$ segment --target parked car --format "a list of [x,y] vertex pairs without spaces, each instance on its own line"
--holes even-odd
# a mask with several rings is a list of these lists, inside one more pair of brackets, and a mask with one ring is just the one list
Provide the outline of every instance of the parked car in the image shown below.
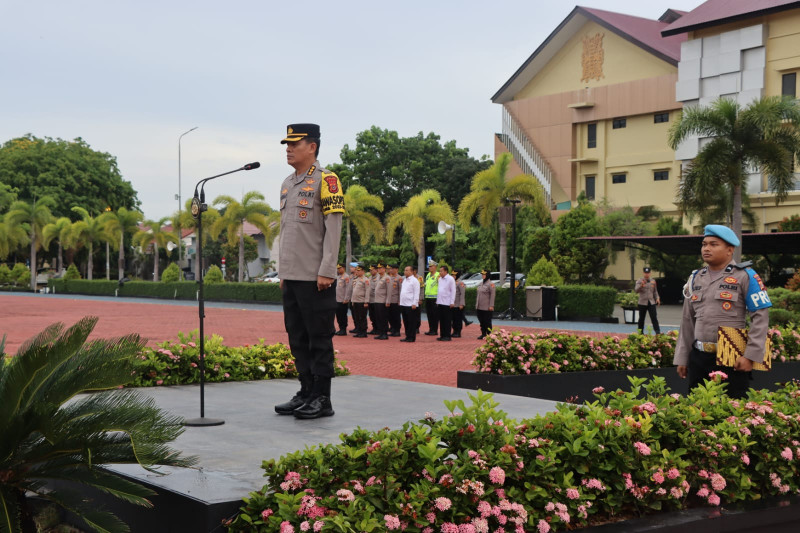
[[[520,273],[515,273],[515,277],[517,281],[516,286],[518,289],[525,286],[525,275]],[[506,279],[509,280],[504,282],[501,288],[510,288],[510,273],[507,273]],[[498,278],[499,280],[499,275]]]
[[281,282],[278,276],[278,272],[272,272],[267,274],[254,278],[254,281],[259,282],[276,283]]
[[475,288],[481,283],[482,279],[482,274],[479,272],[467,276],[464,278],[462,280],[467,288]]

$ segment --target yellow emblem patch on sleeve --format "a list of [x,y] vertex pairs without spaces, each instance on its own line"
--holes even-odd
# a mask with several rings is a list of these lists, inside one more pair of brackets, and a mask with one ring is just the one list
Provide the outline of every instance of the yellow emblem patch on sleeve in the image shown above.
[[330,173],[322,172],[322,183],[320,187],[320,197],[323,215],[327,215],[333,213],[344,213],[345,209],[344,201],[344,197],[340,181],[338,177],[335,173]]

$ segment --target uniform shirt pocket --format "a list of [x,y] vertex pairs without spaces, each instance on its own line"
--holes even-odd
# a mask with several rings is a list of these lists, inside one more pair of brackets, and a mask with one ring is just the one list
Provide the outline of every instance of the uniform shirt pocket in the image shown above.
[[304,223],[312,223],[314,214],[313,209],[305,207],[298,207],[295,212],[296,213],[295,218],[297,222]]

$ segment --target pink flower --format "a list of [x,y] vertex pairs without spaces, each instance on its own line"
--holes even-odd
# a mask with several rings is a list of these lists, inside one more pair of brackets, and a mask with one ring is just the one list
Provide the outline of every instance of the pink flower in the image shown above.
[[392,515],[386,514],[384,518],[387,530],[396,530],[400,528],[400,520],[396,515]]
[[158,385],[162,385],[163,384],[163,380],[157,380],[156,384]]
[[487,501],[480,501],[477,506],[477,510],[480,514],[482,518],[486,518],[490,516],[492,511],[491,506]]
[[480,518],[472,518],[472,524],[475,528],[477,533],[488,533],[489,531],[488,521],[484,517]]
[[506,474],[502,468],[498,466],[491,468],[489,475],[490,482],[501,485],[504,484]]
[[312,528],[311,527],[310,523],[306,520],[301,523],[300,528],[301,531],[308,531]]
[[280,525],[280,533],[294,533],[294,527],[287,521],[283,521]]
[[435,507],[440,511],[445,511],[451,507],[451,500],[445,497],[440,497],[435,499]]
[[261,514],[262,520],[267,520],[273,513],[274,512],[270,509],[264,509]]
[[749,456],[745,453],[744,452],[741,456],[741,460],[745,465],[749,465],[750,463],[750,461]]
[[455,524],[450,522],[446,522],[442,524],[441,531],[443,533],[458,533],[459,527]]
[[476,533],[476,531],[475,527],[471,524],[460,524],[458,527],[458,533]]
[[644,456],[647,456],[651,454],[651,449],[645,443],[638,441],[634,443],[634,447],[635,447],[638,453]]
[[788,447],[786,447],[781,453],[781,457],[790,462],[793,458],[793,454],[792,450]]
[[728,376],[727,374],[721,371],[714,371],[710,373],[709,372],[709,376],[712,380],[716,380],[719,376],[720,380],[725,380],[729,377]]
[[537,525],[538,533],[549,533],[551,529],[549,523],[542,519],[540,519]]
[[573,488],[570,488],[566,490],[566,495],[568,499],[574,500],[579,499],[580,496],[579,491]]
[[653,474],[653,479],[657,484],[661,484],[665,481],[665,477],[661,471],[658,471]]
[[667,477],[670,479],[675,479],[680,476],[680,473],[678,469],[673,467],[667,473]]
[[[600,394],[604,392],[604,387],[600,386],[599,386],[592,389],[592,393],[596,394]],[[548,531],[549,529],[549,524],[548,526]]]
[[713,473],[711,477],[711,482],[712,488],[716,491],[723,491],[726,486],[726,481],[723,476],[717,473]]
[[708,496],[710,492],[705,484],[702,488],[697,491],[697,496],[704,498]]
[[354,501],[355,497],[353,493],[349,490],[345,489],[341,489],[336,492],[339,501],[343,502],[346,501],[351,502],[349,501]]
[[314,532],[318,532],[322,530],[324,526],[324,521],[316,521],[314,524],[313,528]]
[[716,494],[712,493],[708,498],[708,503],[712,505],[717,506],[720,504],[720,497]]

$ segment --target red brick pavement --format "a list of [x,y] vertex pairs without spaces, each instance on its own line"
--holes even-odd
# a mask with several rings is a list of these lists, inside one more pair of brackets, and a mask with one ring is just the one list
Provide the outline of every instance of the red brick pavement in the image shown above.
[[[175,340],[179,331],[187,333],[199,327],[198,311],[196,307],[173,305],[148,301],[137,303],[8,295],[3,293],[0,297],[0,338],[6,334],[6,352],[13,354],[23,342],[52,323],[59,322],[70,325],[86,315],[99,316],[99,321],[93,333],[94,338],[112,337],[136,333],[149,340],[150,345],[167,340]],[[352,373],[387,378],[451,386],[456,386],[457,370],[469,370],[475,349],[482,343],[475,338],[480,333],[476,323],[462,330],[463,337],[449,342],[439,342],[433,336],[418,335],[416,343],[400,343],[398,338],[381,341],[371,338],[334,337],[334,344],[339,358],[346,361]],[[281,312],[274,310],[259,310],[206,307],[205,334],[220,334],[226,344],[231,346],[257,342],[260,337],[271,343],[279,342],[288,343]],[[515,331],[534,332],[544,329],[513,326]],[[606,333],[575,332],[583,335],[602,336]]]

